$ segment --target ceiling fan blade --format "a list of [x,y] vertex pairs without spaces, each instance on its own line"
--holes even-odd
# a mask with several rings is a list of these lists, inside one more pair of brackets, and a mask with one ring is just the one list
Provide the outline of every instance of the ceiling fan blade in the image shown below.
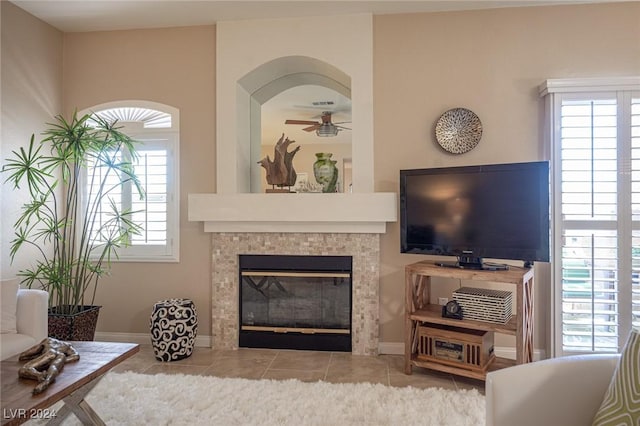
[[299,120],[287,120],[286,119],[285,124],[289,124],[308,125],[316,125],[321,124],[315,121]]
[[342,126],[338,126],[340,125],[336,126],[337,127],[340,129],[351,130],[353,129]]
[[336,122],[332,123],[337,125],[338,124],[352,123],[351,122],[351,121],[344,121],[340,122]]
[[321,126],[319,125],[321,124],[317,123],[312,126],[305,128],[301,129],[308,132],[311,132],[316,130]]

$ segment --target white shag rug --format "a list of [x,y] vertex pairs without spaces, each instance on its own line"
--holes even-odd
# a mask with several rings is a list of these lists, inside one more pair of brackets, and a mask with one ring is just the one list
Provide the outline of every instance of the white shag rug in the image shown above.
[[[109,426],[124,425],[261,425],[323,426],[328,425],[420,425],[477,426],[485,424],[485,397],[475,389],[457,391],[431,388],[423,390],[411,387],[398,388],[375,384],[336,384],[325,382],[315,382],[233,379],[202,376],[157,374],[149,375],[128,372],[107,374],[85,399]],[[62,424],[67,425],[81,424],[73,414]],[[28,424],[39,424],[33,421]]]

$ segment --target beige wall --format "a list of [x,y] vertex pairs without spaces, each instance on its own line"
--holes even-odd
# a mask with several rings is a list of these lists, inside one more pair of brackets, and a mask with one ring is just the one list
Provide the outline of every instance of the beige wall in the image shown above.
[[170,105],[180,110],[180,146],[181,246],[179,263],[114,263],[111,276],[104,279],[99,288],[96,303],[103,305],[99,319],[97,332],[147,333],[152,305],[159,300],[176,297],[192,298],[199,313],[199,335],[210,335],[210,236],[202,231],[202,223],[187,222],[187,193],[215,192],[215,26],[196,27],[149,30],[84,33],[69,33],[64,35],[64,109],[67,114],[109,101],[136,99],[152,101]]
[[[548,78],[636,75],[640,72],[640,3],[622,4],[501,9],[467,12],[376,16],[374,20],[374,43],[375,169],[376,191],[398,191],[399,169],[539,160],[546,158],[541,127],[543,120],[542,105],[536,87]],[[403,284],[403,266],[424,257],[399,253],[399,223],[389,224],[381,242],[381,341],[398,342],[402,340]],[[474,150],[462,155],[451,155],[441,150],[434,138],[434,124],[443,112],[454,107],[465,107],[474,111],[483,122],[483,138]],[[546,266],[537,270],[535,348],[548,348],[549,274]],[[503,340],[495,343],[502,347]]]
[[[27,145],[32,134],[36,134],[36,141],[40,140],[40,133],[45,129],[45,124],[62,111],[62,33],[25,12],[11,3],[4,1],[0,3],[1,13],[1,49],[0,70],[1,80],[0,157],[2,164],[12,151]],[[11,265],[9,256],[10,242],[14,235],[13,225],[20,213],[20,206],[29,199],[26,190],[16,190],[2,183],[0,190],[0,277],[9,277],[30,265],[29,259],[34,252],[27,247],[18,254]],[[0,179],[3,183],[6,178],[3,174]]]
[[[640,3],[622,4],[504,9],[451,13],[375,16],[374,25],[375,191],[398,191],[398,170],[408,168],[535,160],[546,157],[541,135],[542,107],[536,87],[547,78],[634,75],[640,73]],[[186,194],[215,192],[215,27],[64,34],[64,80],[61,84],[60,33],[2,1],[2,147],[18,145],[61,108],[60,87],[64,88],[64,113],[119,99],[144,99],[168,104],[181,109],[181,262],[173,264],[119,263],[102,285],[96,301],[104,306],[97,329],[102,332],[146,333],[152,303],[168,297],[191,297],[204,315],[199,315],[201,334],[210,334],[210,258],[209,235],[202,232],[202,223],[187,222]],[[403,338],[403,267],[423,257],[399,254],[398,223],[389,224],[381,243],[380,342],[401,342]],[[458,156],[447,154],[436,145],[433,135],[434,122],[446,109],[460,106],[470,108],[478,114],[485,126],[482,141],[472,152]],[[549,269],[541,267],[536,290],[536,348],[547,348]],[[5,241],[10,230],[2,223],[2,266],[6,263]],[[3,186],[2,205],[15,201]],[[5,44],[6,32],[12,44]]]

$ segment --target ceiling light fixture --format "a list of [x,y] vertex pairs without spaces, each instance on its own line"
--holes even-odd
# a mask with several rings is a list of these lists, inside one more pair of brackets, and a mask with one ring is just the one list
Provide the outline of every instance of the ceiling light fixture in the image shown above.
[[322,137],[336,137],[340,129],[338,127],[331,123],[323,123],[317,128],[316,132],[317,136]]

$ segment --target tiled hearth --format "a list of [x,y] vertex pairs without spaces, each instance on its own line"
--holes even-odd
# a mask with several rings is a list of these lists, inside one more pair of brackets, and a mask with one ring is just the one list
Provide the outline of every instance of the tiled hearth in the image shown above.
[[352,353],[359,355],[374,355],[378,353],[379,303],[379,234],[317,233],[212,233],[212,346],[216,349],[234,349],[238,347],[239,316],[238,299],[238,254],[320,255],[353,256],[352,315]]
[[258,349],[221,350],[201,347],[196,347],[192,356],[185,359],[168,363],[155,360],[151,345],[142,345],[139,353],[128,359],[114,368],[114,372],[131,371],[144,374],[183,374],[231,378],[285,380],[294,379],[306,382],[322,381],[332,383],[376,383],[398,387],[411,386],[415,388],[441,388],[454,390],[469,389],[477,389],[480,393],[484,393],[484,382],[429,370],[416,369],[412,375],[404,375],[404,360],[402,355],[359,356],[347,353]]

